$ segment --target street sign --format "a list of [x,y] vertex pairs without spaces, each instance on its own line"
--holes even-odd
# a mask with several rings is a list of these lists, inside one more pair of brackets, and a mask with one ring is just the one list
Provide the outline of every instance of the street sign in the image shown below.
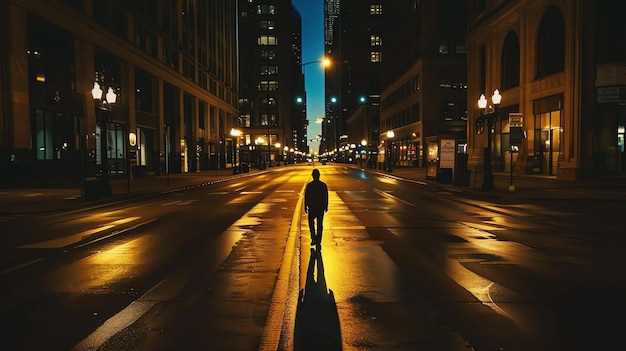
[[509,126],[512,127],[522,127],[523,125],[523,114],[521,113],[509,113]]

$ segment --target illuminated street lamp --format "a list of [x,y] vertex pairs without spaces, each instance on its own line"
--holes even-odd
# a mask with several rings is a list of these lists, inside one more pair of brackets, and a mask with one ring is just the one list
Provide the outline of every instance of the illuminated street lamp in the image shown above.
[[392,156],[391,139],[393,139],[395,135],[394,131],[389,129],[386,133],[387,139],[387,150],[386,165],[387,163],[386,171],[392,172]]
[[[360,154],[360,166],[362,169],[363,165],[363,156],[366,155],[367,155],[366,149],[367,145],[367,140],[363,139],[362,138],[361,144],[362,148]],[[369,161],[369,154],[368,157],[368,163]]]
[[494,178],[492,166],[492,133],[495,121],[499,118],[499,108],[501,101],[501,96],[498,89],[495,90],[492,96],[492,100],[494,107],[493,111],[486,113],[487,107],[487,101],[484,94],[481,95],[478,101],[478,106],[480,110],[480,117],[476,120],[475,125],[477,134],[481,134],[484,130],[485,124],[487,125],[487,145],[484,149],[484,169],[483,182],[481,188],[487,191],[491,191],[495,190]]
[[233,157],[233,174],[236,174],[241,172],[241,165],[240,163],[238,168],[237,166],[238,164],[237,161],[237,157],[239,145],[239,138],[242,134],[240,130],[233,128],[232,128],[230,132],[230,135],[234,138],[235,142],[235,147]]
[[112,195],[112,191],[109,176],[108,158],[107,125],[111,112],[111,105],[116,104],[117,96],[112,87],[109,87],[107,93],[103,95],[103,91],[100,86],[100,85],[96,80],[91,91],[92,97],[95,103],[95,110],[97,119],[100,129],[100,152],[102,173],[100,178],[99,191],[99,196],[108,196]]

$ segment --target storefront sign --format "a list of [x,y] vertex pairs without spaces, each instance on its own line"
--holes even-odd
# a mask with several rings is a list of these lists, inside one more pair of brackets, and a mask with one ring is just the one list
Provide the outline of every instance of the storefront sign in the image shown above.
[[456,148],[456,143],[454,139],[440,139],[440,168],[449,168],[454,169],[455,162]]
[[626,101],[626,87],[614,86],[612,87],[601,87],[597,88],[597,103],[607,103],[622,102]]

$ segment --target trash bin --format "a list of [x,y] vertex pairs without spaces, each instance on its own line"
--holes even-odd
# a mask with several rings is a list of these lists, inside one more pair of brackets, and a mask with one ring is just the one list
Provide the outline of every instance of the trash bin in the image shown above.
[[453,180],[452,177],[453,173],[453,169],[451,168],[441,168],[438,175],[437,179],[439,183],[444,184],[451,184]]
[[469,186],[470,180],[470,172],[468,169],[468,154],[457,154],[456,168],[454,173],[455,177],[454,181],[455,185],[464,186]]

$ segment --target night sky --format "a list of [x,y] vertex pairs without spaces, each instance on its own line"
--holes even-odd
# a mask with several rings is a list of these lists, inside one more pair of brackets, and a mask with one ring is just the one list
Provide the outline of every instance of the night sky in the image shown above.
[[[302,39],[303,63],[320,60],[324,57],[324,29],[323,25],[324,13],[324,0],[291,0],[302,16]],[[324,71],[320,64],[314,63],[303,67],[305,75],[305,87],[307,94],[307,117],[309,121],[308,139],[314,139],[316,135],[321,134],[321,129],[320,124],[316,124],[315,120],[324,116],[325,109],[324,84]],[[311,152],[317,152],[319,143],[315,142],[309,142]]]

